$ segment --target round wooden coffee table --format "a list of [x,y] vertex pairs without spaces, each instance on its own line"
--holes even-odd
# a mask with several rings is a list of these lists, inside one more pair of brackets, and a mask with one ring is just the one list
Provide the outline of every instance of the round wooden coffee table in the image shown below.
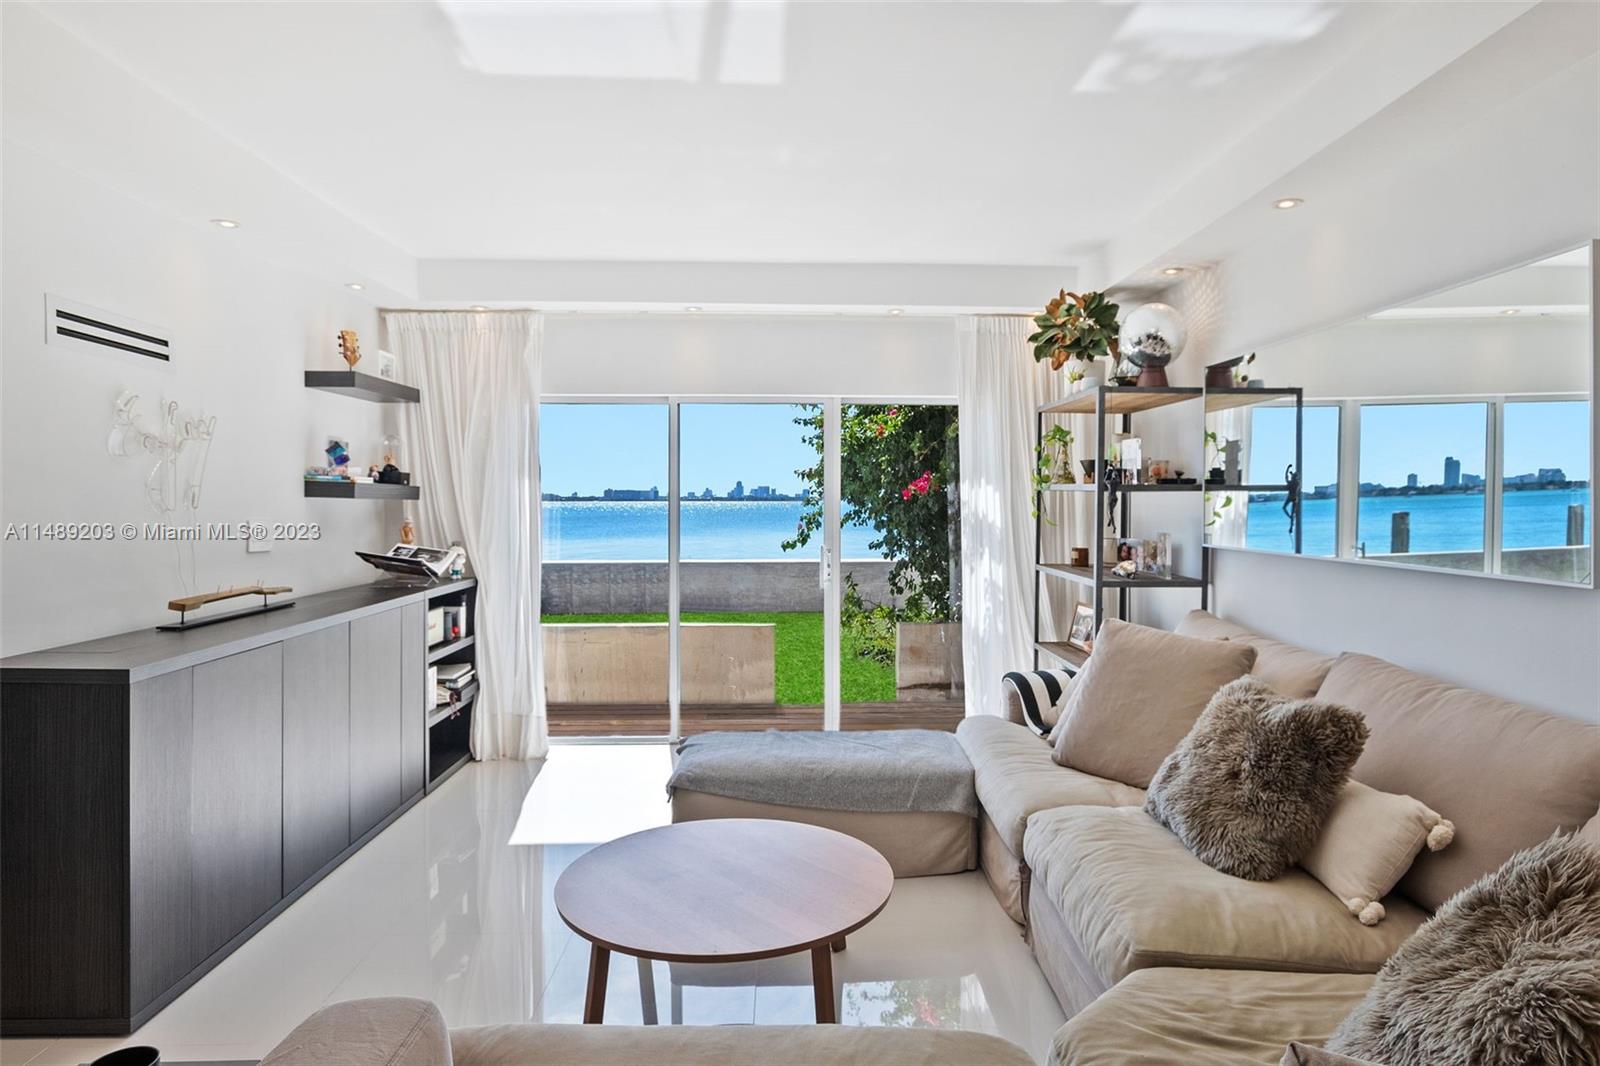
[[831,952],[844,949],[846,936],[865,925],[884,908],[892,891],[893,873],[886,859],[870,846],[836,831],[798,823],[753,819],[715,819],[679,823],[629,835],[599,846],[579,858],[559,877],[554,894],[557,910],[570,928],[592,943],[584,1022],[602,1022],[609,957],[613,950],[643,960],[695,963],[742,962],[811,951],[817,1022],[836,1023]]

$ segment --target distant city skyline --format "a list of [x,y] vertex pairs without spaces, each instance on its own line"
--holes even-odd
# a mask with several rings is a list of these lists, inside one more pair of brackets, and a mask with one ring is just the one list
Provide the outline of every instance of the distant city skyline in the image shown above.
[[[540,449],[541,491],[553,497],[602,497],[605,490],[646,490],[655,485],[662,500],[668,495],[668,429],[666,404],[593,404],[541,403]],[[683,404],[680,409],[680,487],[685,496],[713,489],[715,498],[729,498],[734,486],[743,485],[748,493],[763,487],[778,497],[798,498],[806,487],[795,471],[815,465],[818,457],[794,419],[804,412],[800,404],[730,403],[726,404]]]

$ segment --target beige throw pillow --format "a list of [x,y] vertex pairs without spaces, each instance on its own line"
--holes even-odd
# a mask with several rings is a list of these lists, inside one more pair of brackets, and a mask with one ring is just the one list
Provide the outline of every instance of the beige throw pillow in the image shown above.
[[1249,645],[1179,636],[1165,631],[1111,619],[1102,624],[1092,654],[1074,682],[1055,734],[1054,760],[1060,765],[1146,789],[1164,759],[1179,745],[1217,690],[1249,672],[1257,654]]
[[1355,781],[1348,781],[1311,850],[1298,863],[1324,885],[1365,925],[1376,925],[1386,915],[1381,901],[1406,873],[1421,850],[1440,851],[1454,839],[1454,825],[1420,801],[1408,796],[1381,792]]
[[1597,848],[1600,848],[1600,813],[1593,817],[1577,833],[1577,838]]

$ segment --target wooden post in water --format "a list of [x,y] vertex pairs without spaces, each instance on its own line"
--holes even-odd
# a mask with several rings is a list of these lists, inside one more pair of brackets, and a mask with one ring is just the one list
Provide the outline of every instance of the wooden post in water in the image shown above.
[[1566,544],[1570,546],[1580,545],[1585,542],[1584,534],[1585,520],[1585,506],[1581,503],[1569,504],[1567,512],[1566,535]]
[[1391,539],[1390,554],[1404,554],[1410,552],[1409,543],[1410,539],[1409,512],[1396,512],[1391,515]]

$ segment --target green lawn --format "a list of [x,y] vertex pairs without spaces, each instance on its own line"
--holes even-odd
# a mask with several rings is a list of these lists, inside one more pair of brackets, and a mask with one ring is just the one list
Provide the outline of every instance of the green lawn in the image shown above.
[[[775,683],[777,703],[784,705],[821,705],[823,701],[823,621],[821,613],[707,613],[683,612],[683,622],[768,623],[775,625]],[[896,696],[894,666],[859,657],[849,631],[845,633],[841,664],[841,698],[844,703],[894,701]],[[666,614],[600,614],[592,615],[546,615],[542,621],[555,623],[666,622]]]

